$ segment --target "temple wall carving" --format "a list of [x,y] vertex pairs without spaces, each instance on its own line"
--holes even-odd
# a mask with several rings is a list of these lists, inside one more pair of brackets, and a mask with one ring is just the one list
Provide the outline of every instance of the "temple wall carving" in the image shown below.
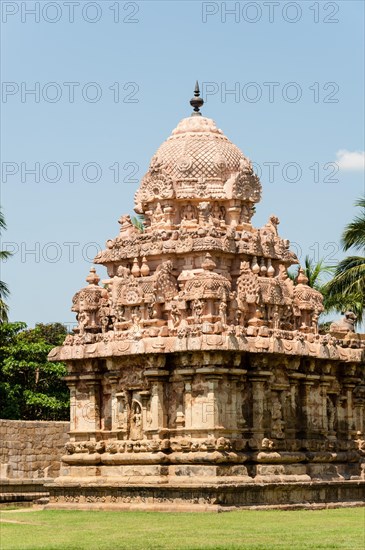
[[[95,465],[104,466],[132,464],[196,465],[203,463],[218,465],[238,464],[245,465],[245,476],[252,480],[267,475],[299,475],[299,479],[310,479],[315,462],[315,477],[333,476],[346,479],[345,464],[349,476],[362,477],[361,460],[364,444],[362,439],[365,408],[365,386],[359,385],[362,367],[355,363],[288,358],[278,355],[243,355],[232,352],[191,352],[184,354],[137,356],[93,364],[95,376],[91,378],[89,362],[76,362],[67,379],[79,410],[71,422],[70,440],[62,461],[70,467]],[[271,464],[284,465],[279,474],[274,474],[272,468],[260,468]]]

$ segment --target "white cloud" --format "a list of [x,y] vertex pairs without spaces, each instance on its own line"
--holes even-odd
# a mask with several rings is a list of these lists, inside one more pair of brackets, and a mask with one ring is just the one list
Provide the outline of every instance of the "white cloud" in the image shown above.
[[336,152],[336,162],[341,170],[358,171],[363,171],[365,168],[365,151],[349,151],[345,149],[342,149]]

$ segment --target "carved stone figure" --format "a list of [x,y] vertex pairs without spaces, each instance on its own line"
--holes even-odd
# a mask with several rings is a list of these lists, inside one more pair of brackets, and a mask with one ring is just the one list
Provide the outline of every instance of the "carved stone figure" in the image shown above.
[[78,315],[77,317],[80,334],[82,335],[85,333],[85,329],[89,322],[89,314],[85,311],[81,311]]
[[227,303],[223,301],[222,301],[219,306],[219,313],[221,322],[223,326],[226,326],[227,324]]
[[271,412],[272,422],[272,434],[277,438],[282,438],[284,434],[282,428],[283,424],[282,419],[282,407],[278,397],[274,397],[272,401],[272,408]]
[[203,303],[201,300],[197,299],[196,299],[193,301],[192,308],[194,320],[196,323],[200,324],[202,320],[201,319],[203,312]]
[[177,289],[177,285],[176,278],[173,274],[173,263],[169,260],[160,264],[156,271],[155,277],[156,301],[163,301],[172,299],[176,294]]
[[343,318],[339,321],[335,322],[330,325],[330,333],[344,333],[344,334],[355,331],[355,325],[357,318],[356,314],[351,311],[345,311]]
[[131,418],[130,439],[135,440],[142,439],[143,434],[142,425],[142,411],[141,404],[134,400],[132,404]]
[[172,322],[174,327],[178,327],[179,324],[181,319],[181,313],[176,303],[174,302],[172,302],[171,307],[171,316]]
[[197,222],[198,221],[198,217],[196,207],[195,207],[190,203],[183,207],[182,208],[181,213],[182,217],[182,221],[193,221]]

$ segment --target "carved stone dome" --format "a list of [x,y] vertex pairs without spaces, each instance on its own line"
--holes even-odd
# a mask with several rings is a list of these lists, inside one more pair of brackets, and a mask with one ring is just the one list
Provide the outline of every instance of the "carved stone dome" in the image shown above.
[[243,155],[239,148],[230,141],[216,125],[212,119],[200,116],[192,116],[181,120],[169,138],[161,145],[152,159],[148,170],[143,178],[135,196],[135,212],[146,214],[150,209],[150,204],[163,200],[177,199],[208,200],[227,200],[234,199],[244,201],[248,203],[255,203],[260,200],[261,186],[259,179],[254,173],[250,160]]
[[171,136],[160,146],[152,160],[151,165],[152,170],[155,164],[162,165],[169,174],[173,180],[183,180],[187,178],[218,178],[224,181],[233,173],[250,166],[250,162],[234,144],[225,136],[212,119],[200,117],[190,117],[183,119],[173,131]]

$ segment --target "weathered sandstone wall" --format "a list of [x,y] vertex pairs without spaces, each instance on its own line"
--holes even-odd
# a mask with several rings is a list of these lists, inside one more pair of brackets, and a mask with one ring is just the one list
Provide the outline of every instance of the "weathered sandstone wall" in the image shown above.
[[0,420],[0,478],[24,478],[31,479],[58,476],[60,465],[60,458],[63,453],[62,449],[68,439],[67,433],[70,427],[69,422],[51,421],[30,421]]

